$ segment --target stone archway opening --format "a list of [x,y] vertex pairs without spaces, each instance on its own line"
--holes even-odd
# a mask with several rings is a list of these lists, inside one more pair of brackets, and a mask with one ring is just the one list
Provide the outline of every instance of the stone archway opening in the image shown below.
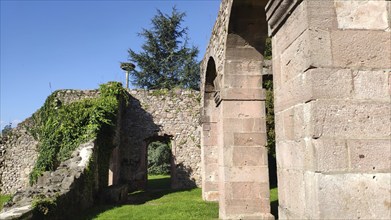
[[203,98],[203,104],[204,108],[202,114],[202,133],[201,142],[202,146],[201,153],[202,167],[204,167],[202,174],[202,185],[203,191],[202,195],[204,200],[211,201],[218,201],[219,197],[219,192],[218,157],[218,106],[221,100],[219,92],[220,92],[215,62],[213,58],[209,58],[207,66],[205,84]]
[[145,139],[146,144],[145,153],[145,170],[146,176],[146,189],[148,190],[163,189],[172,188],[172,178],[175,173],[174,159],[172,151],[172,136],[166,135],[161,136],[156,136]]

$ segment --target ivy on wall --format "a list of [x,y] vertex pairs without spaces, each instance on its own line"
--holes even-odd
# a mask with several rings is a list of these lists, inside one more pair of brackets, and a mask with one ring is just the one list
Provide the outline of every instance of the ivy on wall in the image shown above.
[[97,137],[99,133],[109,129],[107,127],[113,127],[117,116],[120,99],[123,98],[126,100],[126,92],[118,82],[110,82],[99,87],[100,95],[96,98],[88,98],[73,102],[64,106],[57,97],[59,90],[48,97],[42,108],[37,111],[33,116],[33,127],[28,130],[38,142],[38,158],[30,175],[30,184],[35,183],[40,175],[46,171],[52,171],[56,169],[61,162],[69,158],[74,150],[81,144]]

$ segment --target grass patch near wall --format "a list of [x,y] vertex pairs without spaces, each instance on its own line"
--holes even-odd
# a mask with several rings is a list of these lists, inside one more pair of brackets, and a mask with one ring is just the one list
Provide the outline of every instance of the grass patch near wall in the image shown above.
[[2,210],[3,206],[4,203],[8,201],[11,197],[12,196],[6,195],[1,195],[0,193],[0,210]]
[[273,214],[276,220],[277,218],[278,220],[278,188],[276,187],[271,189],[270,190],[270,196],[271,210],[271,214]]
[[130,219],[145,220],[150,219],[173,220],[192,219],[196,220],[201,219],[205,220],[210,219],[218,219],[218,203],[212,202],[206,202],[202,200],[201,191],[199,188],[180,191],[167,188],[170,179],[169,176],[164,175],[150,176],[149,179],[148,191],[138,191],[130,194],[127,204],[124,204],[116,206],[101,206],[91,209],[88,214],[80,219],[94,219],[101,220],[124,219]]

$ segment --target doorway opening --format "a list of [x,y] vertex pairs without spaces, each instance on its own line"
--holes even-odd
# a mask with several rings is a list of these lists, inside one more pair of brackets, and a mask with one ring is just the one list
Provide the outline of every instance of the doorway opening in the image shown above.
[[147,171],[147,190],[170,189],[172,181],[172,160],[173,162],[171,140],[170,136],[164,135],[166,136],[159,136],[148,139],[148,143],[146,151],[147,151],[146,165]]

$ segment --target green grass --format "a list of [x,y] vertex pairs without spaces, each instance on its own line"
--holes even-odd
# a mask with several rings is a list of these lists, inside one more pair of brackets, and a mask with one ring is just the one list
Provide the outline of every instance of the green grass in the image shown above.
[[270,194],[271,210],[271,214],[273,214],[276,220],[277,218],[278,220],[278,191],[277,187],[270,189]]
[[150,219],[173,220],[192,219],[196,220],[201,219],[218,219],[218,203],[212,202],[206,202],[202,200],[201,189],[196,189],[176,191],[169,188],[170,184],[170,180],[169,176],[152,176],[148,178],[148,191],[137,191],[130,194],[129,204],[125,204],[117,206],[101,206],[90,209],[87,215],[81,218],[82,219],[112,220],[113,219],[138,219],[136,220]]
[[[147,191],[139,191],[131,193],[128,204],[124,204],[115,206],[99,206],[89,210],[87,214],[80,219],[112,220],[113,219],[135,219],[139,220],[148,219],[174,220],[191,219],[197,220],[218,219],[218,203],[203,201],[201,194],[202,192],[200,188],[182,191],[177,191],[169,189],[170,183],[170,176],[150,176],[148,179],[148,187]],[[272,214],[278,219],[278,192],[277,188],[272,188],[270,192],[271,210]]]
[[8,201],[11,197],[12,196],[6,195],[1,195],[0,193],[0,210],[2,210],[3,206],[4,203]]
[[164,189],[170,189],[171,185],[171,182],[170,175],[151,175],[149,176],[148,177],[147,189],[149,190]]

